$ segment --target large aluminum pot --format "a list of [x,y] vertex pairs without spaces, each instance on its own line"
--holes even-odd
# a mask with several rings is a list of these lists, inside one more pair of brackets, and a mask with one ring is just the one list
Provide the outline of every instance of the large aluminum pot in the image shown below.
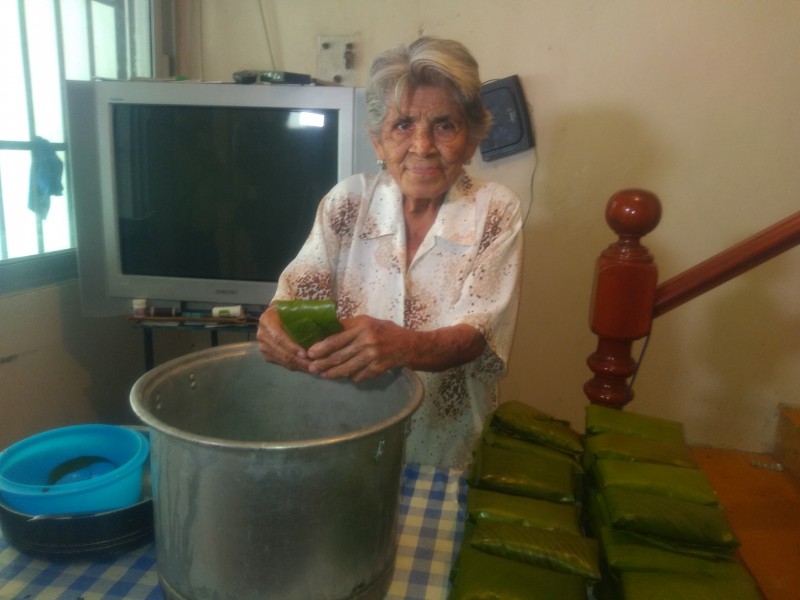
[[422,384],[411,370],[395,371],[361,384],[326,380],[265,363],[254,342],[216,347],[175,359],[146,373],[132,386],[131,404],[138,417],[151,428],[151,459],[157,564],[162,589],[169,600],[360,599],[383,599],[391,581],[397,547],[397,513],[404,458],[406,422],[422,401]]

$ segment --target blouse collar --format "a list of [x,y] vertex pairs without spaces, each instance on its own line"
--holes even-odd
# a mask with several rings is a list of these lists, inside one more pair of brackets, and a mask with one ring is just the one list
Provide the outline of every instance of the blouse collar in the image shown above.
[[[472,245],[478,242],[477,219],[475,197],[472,191],[475,181],[464,171],[446,194],[445,199],[430,230],[435,236],[455,244]],[[370,201],[369,218],[373,226],[368,228],[369,233],[364,237],[373,238],[394,234],[400,226],[404,226],[402,210],[402,194],[398,185],[388,173],[382,172],[378,176]]]

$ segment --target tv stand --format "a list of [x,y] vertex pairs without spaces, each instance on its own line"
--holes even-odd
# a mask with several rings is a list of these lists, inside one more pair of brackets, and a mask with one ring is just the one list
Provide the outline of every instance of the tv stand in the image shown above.
[[252,317],[235,318],[193,317],[177,317],[129,317],[135,326],[143,330],[144,346],[145,370],[149,372],[154,366],[154,342],[153,331],[157,329],[161,330],[188,329],[195,331],[207,331],[210,335],[210,341],[212,348],[219,344],[218,331],[239,331],[247,333],[256,332],[258,325],[258,320]]

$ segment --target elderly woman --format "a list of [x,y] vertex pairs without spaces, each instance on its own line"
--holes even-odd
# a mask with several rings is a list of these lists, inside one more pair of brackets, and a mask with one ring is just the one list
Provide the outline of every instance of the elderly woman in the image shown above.
[[295,259],[282,273],[275,299],[334,299],[344,330],[304,350],[285,333],[273,306],[261,316],[258,343],[267,361],[328,378],[349,378],[359,382],[399,366],[416,370],[425,387],[425,400],[413,417],[407,447],[407,461],[456,468],[466,467],[486,414],[497,404],[497,380],[504,375],[513,337],[520,286],[522,240],[520,203],[515,194],[504,186],[471,178],[463,169],[491,127],[491,116],[481,102],[481,83],[476,62],[467,49],[458,42],[425,37],[406,47],[392,48],[377,57],[371,67],[367,94],[369,132],[381,169],[380,173],[356,175],[339,183],[322,199],[311,234]]

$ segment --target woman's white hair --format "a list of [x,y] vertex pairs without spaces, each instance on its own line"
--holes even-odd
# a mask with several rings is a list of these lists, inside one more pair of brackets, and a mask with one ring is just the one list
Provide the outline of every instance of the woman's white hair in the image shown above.
[[477,62],[467,48],[458,41],[428,37],[421,37],[408,46],[398,45],[379,54],[372,63],[366,92],[367,114],[367,125],[371,136],[378,137],[385,117],[390,106],[399,107],[403,99],[420,86],[432,86],[446,89],[453,94],[453,98],[460,107],[467,122],[471,138],[481,140],[488,136],[492,123],[492,116],[483,104],[481,96],[481,82]]

